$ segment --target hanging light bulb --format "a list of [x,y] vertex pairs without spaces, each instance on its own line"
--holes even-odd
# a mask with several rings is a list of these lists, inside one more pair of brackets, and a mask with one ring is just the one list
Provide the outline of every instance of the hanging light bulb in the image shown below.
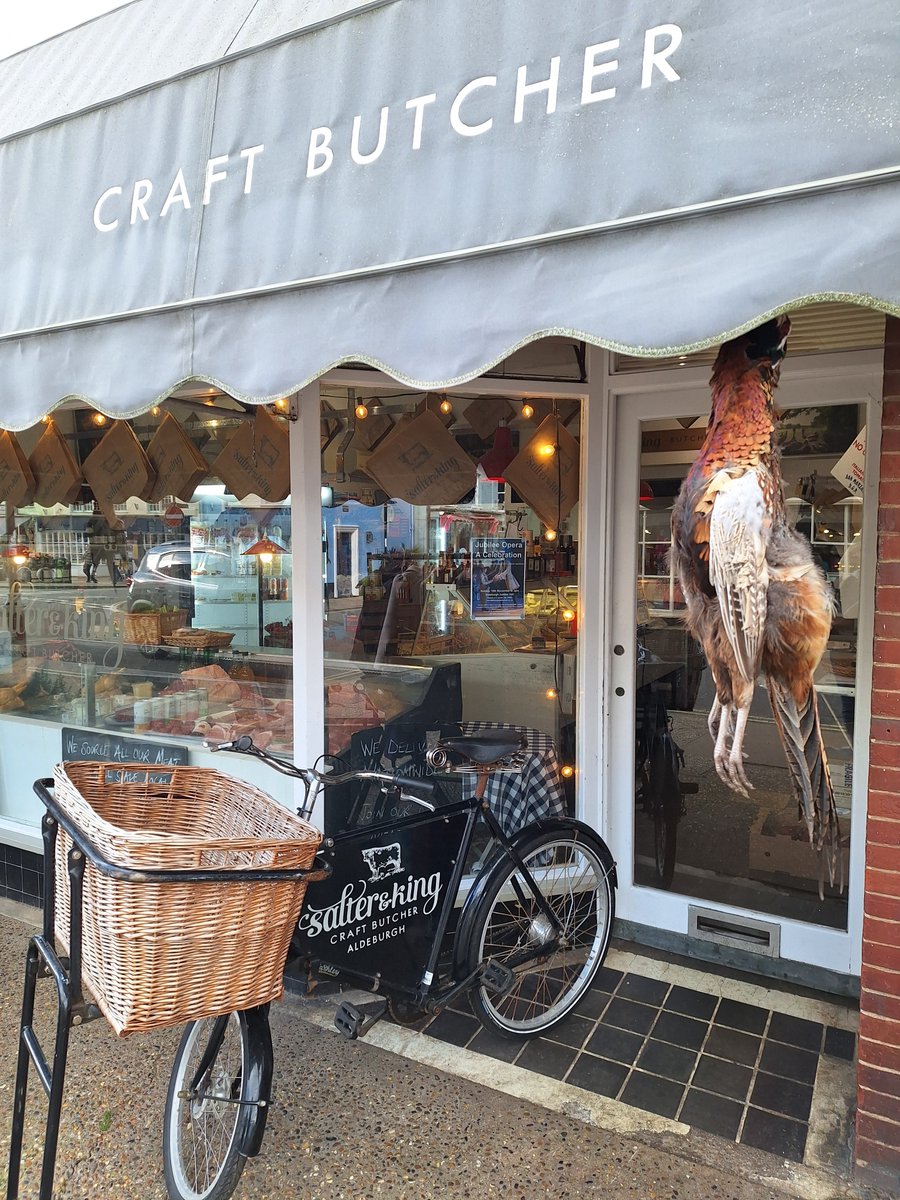
[[355,408],[355,415],[357,419],[364,420],[369,414],[369,410],[366,404],[362,402],[358,402]]
[[557,530],[550,528],[544,529],[543,539],[551,542],[557,540]]
[[264,537],[242,552],[242,556],[255,556],[262,564],[270,564],[273,560],[275,555],[288,553],[286,547],[269,538]]
[[556,448],[554,444],[549,442],[540,444],[537,448],[537,452],[539,456],[547,460],[555,454]]
[[440,412],[445,415],[448,415],[453,412],[453,404],[445,395],[440,404]]
[[288,408],[288,402],[286,398],[279,398],[274,403],[274,408],[279,412],[286,412]]
[[150,411],[152,416],[156,417],[160,415],[161,410],[159,406],[153,406]]
[[535,411],[532,405],[527,402],[523,402],[521,410],[521,415],[524,419],[529,420],[533,417]]
[[574,776],[575,770],[573,766],[566,764],[561,769],[561,775],[565,778],[570,778]]
[[563,610],[561,614],[563,619],[568,622],[572,621],[575,617],[575,613],[572,609],[568,608]]
[[556,699],[558,692],[552,687],[547,689],[545,694],[547,699]]
[[91,419],[96,426],[101,427],[106,424],[108,418],[102,412],[95,412]]

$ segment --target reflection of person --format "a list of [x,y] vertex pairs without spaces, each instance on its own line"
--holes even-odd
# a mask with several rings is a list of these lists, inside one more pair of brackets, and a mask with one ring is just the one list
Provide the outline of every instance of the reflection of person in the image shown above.
[[86,543],[83,561],[83,571],[87,582],[98,583],[97,568],[105,560],[110,579],[115,588],[122,579],[116,563],[116,548],[124,540],[124,528],[119,521],[114,527],[103,514],[96,512],[88,521],[85,529]]
[[463,548],[459,553],[459,559],[456,570],[453,577],[453,582],[457,584],[465,584],[469,582],[471,577],[470,562],[469,552]]

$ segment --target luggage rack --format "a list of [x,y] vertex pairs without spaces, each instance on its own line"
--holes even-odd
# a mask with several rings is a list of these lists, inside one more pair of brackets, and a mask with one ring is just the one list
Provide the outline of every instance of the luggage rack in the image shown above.
[[[82,973],[83,891],[85,869],[88,862],[109,878],[134,883],[233,883],[236,872],[223,870],[139,870],[116,865],[103,856],[61,808],[52,793],[54,780],[46,778],[37,780],[33,788],[47,809],[42,821],[44,892],[42,933],[30,937],[26,958],[7,1180],[6,1200],[18,1199],[29,1071],[32,1062],[48,1099],[39,1200],[52,1200],[70,1030],[103,1016],[99,1006],[83,996]],[[55,867],[57,833],[61,825],[73,841],[66,859],[70,887],[69,926],[69,955],[58,955],[55,945],[56,880]],[[51,975],[56,985],[57,1015],[51,1066],[33,1027],[37,979]],[[247,869],[240,872],[242,882],[311,881],[323,878],[329,872],[315,868]]]

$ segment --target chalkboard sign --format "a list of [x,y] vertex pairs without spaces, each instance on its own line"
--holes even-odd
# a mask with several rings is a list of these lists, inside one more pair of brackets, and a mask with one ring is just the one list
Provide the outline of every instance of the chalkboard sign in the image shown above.
[[[338,771],[353,769],[376,770],[411,779],[423,779],[436,782],[437,771],[426,762],[427,751],[439,738],[460,735],[460,724],[437,722],[430,726],[409,724],[402,720],[351,734],[349,753],[339,759]],[[338,832],[361,828],[385,820],[394,820],[422,812],[416,804],[393,797],[385,797],[377,783],[351,782],[328,788],[325,795],[325,831],[328,837]],[[431,803],[444,804],[461,798],[461,783],[451,777],[443,776],[431,798]]]
[[[62,760],[67,762],[88,760],[115,763],[139,764],[144,767],[164,767],[188,764],[188,747],[173,746],[110,734],[63,727],[62,732]],[[151,782],[165,782],[169,775],[161,775],[158,779],[151,775]],[[141,771],[134,779],[145,779],[147,772]],[[124,780],[129,778],[127,771]]]

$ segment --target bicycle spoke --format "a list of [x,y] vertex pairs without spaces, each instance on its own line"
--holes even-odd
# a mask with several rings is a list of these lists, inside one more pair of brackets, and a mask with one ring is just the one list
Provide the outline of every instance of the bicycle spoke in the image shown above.
[[611,894],[607,885],[604,865],[594,847],[580,842],[577,834],[539,837],[530,853],[522,854],[528,876],[516,869],[498,882],[481,930],[480,958],[493,959],[510,967],[515,978],[511,990],[503,996],[491,995],[484,987],[476,995],[476,1011],[484,1013],[504,1031],[528,1035],[542,1031],[566,1015],[589,986],[605,951],[611,919]]

